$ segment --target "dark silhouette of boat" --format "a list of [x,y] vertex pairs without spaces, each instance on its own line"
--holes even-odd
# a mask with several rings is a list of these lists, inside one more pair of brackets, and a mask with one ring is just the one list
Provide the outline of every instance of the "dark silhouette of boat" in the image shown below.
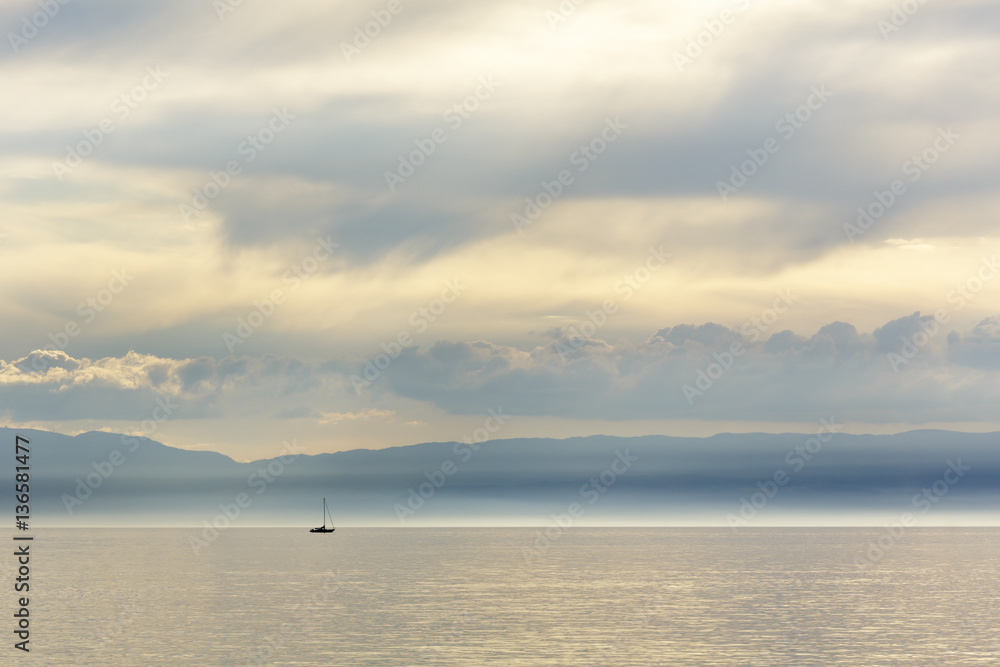
[[331,523],[331,527],[327,528],[326,525],[326,521],[328,513],[328,510],[325,498],[323,500],[323,526],[311,529],[310,530],[311,533],[330,533],[334,532],[335,528],[333,527],[332,516],[330,518]]

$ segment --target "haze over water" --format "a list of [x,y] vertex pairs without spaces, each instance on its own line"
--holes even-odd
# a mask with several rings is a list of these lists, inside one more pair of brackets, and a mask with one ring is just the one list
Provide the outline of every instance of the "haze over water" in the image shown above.
[[556,536],[539,555],[526,560],[525,549],[535,546],[537,529],[387,529],[339,528],[334,535],[311,535],[303,529],[230,529],[196,556],[189,543],[195,529],[40,529],[33,546],[32,655],[17,658],[19,664],[74,665],[421,665],[896,665],[982,665],[1000,662],[1000,640],[995,631],[1000,605],[996,559],[1000,536],[996,529],[910,529],[890,546],[879,561],[863,569],[854,562],[884,529],[756,529],[572,528]]

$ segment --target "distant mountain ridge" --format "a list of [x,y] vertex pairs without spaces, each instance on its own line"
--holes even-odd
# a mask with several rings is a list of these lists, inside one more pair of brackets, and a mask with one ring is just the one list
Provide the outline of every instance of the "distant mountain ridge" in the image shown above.
[[[202,525],[246,495],[234,525],[309,525],[320,522],[320,497],[327,498],[336,521],[354,525],[540,524],[576,503],[583,508],[586,522],[607,524],[726,525],[727,515],[745,518],[748,526],[825,512],[897,514],[914,509],[914,496],[950,474],[943,494],[929,498],[935,520],[959,513],[986,516],[1000,505],[1000,433],[975,434],[923,429],[895,435],[724,433],[706,438],[651,436],[625,438],[599,435],[564,439],[526,438],[488,441],[481,444],[434,442],[377,450],[356,450],[312,455],[298,454],[292,444],[277,458],[241,463],[216,452],[182,450],[151,440],[98,431],[71,436],[44,431],[0,428],[0,442],[9,444],[4,476],[13,483],[13,445],[16,433],[31,440],[31,508],[40,525]],[[13,514],[12,494],[3,494],[3,510]],[[745,500],[755,506],[740,515]]]

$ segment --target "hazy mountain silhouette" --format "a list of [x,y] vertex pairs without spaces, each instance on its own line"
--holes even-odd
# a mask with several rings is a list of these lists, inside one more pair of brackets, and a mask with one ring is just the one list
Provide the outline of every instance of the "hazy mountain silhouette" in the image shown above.
[[[326,496],[337,524],[420,525],[424,523],[539,523],[579,502],[587,521],[669,523],[691,519],[719,525],[727,513],[738,513],[742,500],[767,499],[752,521],[813,512],[915,511],[913,496],[941,480],[951,461],[963,467],[932,501],[928,514],[992,510],[1000,496],[1000,435],[923,430],[888,436],[838,434],[825,443],[807,434],[722,434],[707,438],[597,436],[563,439],[508,439],[482,443],[477,451],[465,443],[430,443],[377,450],[361,450],[241,463],[218,453],[181,450],[144,438],[125,440],[118,434],[91,432],[73,437],[44,431],[0,428],[0,441],[6,442],[5,477],[13,484],[13,443],[17,432],[31,439],[31,507],[37,525],[89,525],[121,522],[131,525],[202,524],[244,493],[249,502],[233,525],[319,525],[319,497]],[[3,511],[13,515],[12,493],[3,494]],[[783,484],[771,484],[779,470],[788,475]]]

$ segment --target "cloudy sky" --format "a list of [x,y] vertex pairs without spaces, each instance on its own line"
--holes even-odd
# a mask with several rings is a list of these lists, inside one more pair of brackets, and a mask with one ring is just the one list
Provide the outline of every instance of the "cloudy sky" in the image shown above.
[[216,0],[53,2],[0,3],[3,108],[0,120],[0,424],[75,433],[88,430],[138,431],[176,447],[217,450],[242,460],[279,454],[283,438],[297,437],[310,453],[464,438],[490,426],[490,437],[665,434],[696,435],[748,430],[814,432],[820,419],[834,417],[852,432],[894,432],[929,426],[972,431],[1000,430],[1000,230],[997,2],[955,0],[908,5],[910,15],[883,0],[675,2],[588,0],[583,3],[433,0],[334,3]]

